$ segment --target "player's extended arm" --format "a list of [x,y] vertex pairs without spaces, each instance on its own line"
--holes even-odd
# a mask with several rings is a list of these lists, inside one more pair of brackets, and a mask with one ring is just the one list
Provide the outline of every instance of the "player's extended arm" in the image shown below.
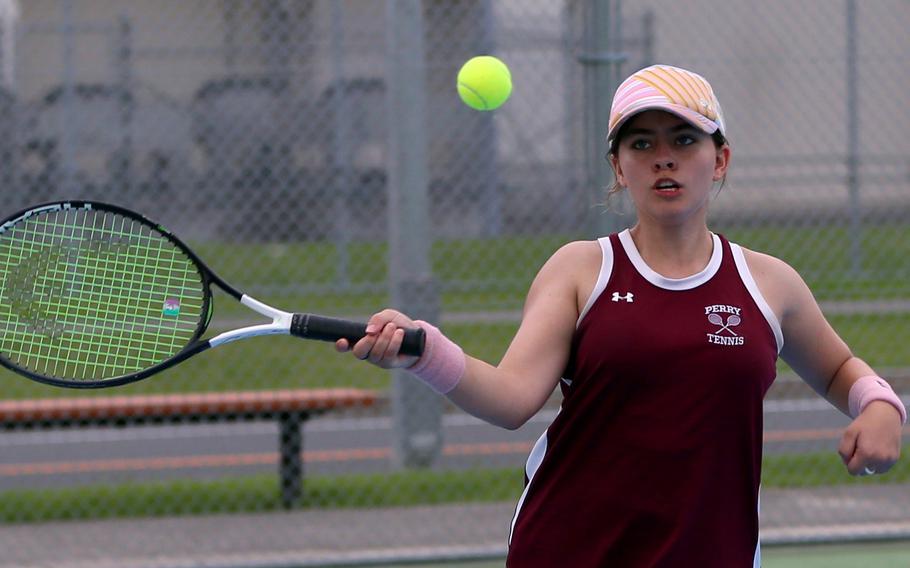
[[[368,335],[352,347],[354,355],[385,368],[405,367],[467,412],[493,424],[512,429],[520,427],[541,408],[553,391],[565,369],[578,315],[578,284],[582,267],[590,267],[592,263],[584,261],[584,256],[592,253],[591,243],[570,243],[555,253],[540,270],[529,290],[521,324],[499,365],[495,366],[463,353],[460,348],[434,328],[423,322],[416,322],[427,329],[427,345],[425,355],[419,360],[398,355],[399,329],[411,325],[411,320],[399,312],[386,310],[375,315],[369,320]],[[349,348],[342,340],[337,347],[343,351]]]
[[492,423],[511,429],[520,427],[540,409],[552,393],[565,369],[578,316],[576,279],[572,276],[579,264],[575,257],[585,251],[575,250],[569,245],[556,253],[543,267],[531,285],[526,302],[521,325],[497,368],[476,358],[468,357],[465,374],[459,385],[448,395],[451,400],[466,411]]

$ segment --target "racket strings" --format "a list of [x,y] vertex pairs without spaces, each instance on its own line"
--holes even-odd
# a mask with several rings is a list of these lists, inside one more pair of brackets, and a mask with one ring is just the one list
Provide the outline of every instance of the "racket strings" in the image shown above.
[[74,380],[97,380],[131,373],[170,358],[192,340],[203,321],[205,300],[204,281],[192,261],[166,237],[140,221],[108,211],[92,210],[68,210],[44,213],[25,220],[4,233],[0,242],[0,314],[4,329],[0,349],[15,364],[43,375]]
[[[99,310],[94,312],[99,315],[92,317],[91,312],[85,311],[81,314],[82,323],[73,326],[69,329],[76,332],[72,337],[64,339],[77,344],[79,349],[84,351],[88,348],[98,353],[105,353],[99,350],[99,342],[91,339],[100,333],[109,334],[116,333],[119,328],[104,324],[112,315],[117,316],[122,314],[116,310],[103,311]],[[38,282],[47,290],[49,282],[56,282],[57,286],[50,286],[50,293],[65,293],[72,279],[68,274],[72,273],[73,259],[68,257],[66,264],[55,263],[49,266],[63,266],[67,269],[63,271],[52,270],[42,276],[43,282]],[[66,321],[67,316],[72,313],[71,307],[84,310],[92,307],[79,301],[75,302],[71,301],[69,305],[48,304],[43,307],[48,314],[55,317],[54,324],[59,328],[61,320]],[[94,281],[88,280],[82,290],[90,292],[81,297],[70,293],[70,299],[84,300],[102,307],[106,304],[97,304],[103,295],[91,292],[97,291],[98,279]],[[58,329],[45,324],[44,327],[37,327],[36,331],[54,335],[58,333]],[[108,286],[112,292],[122,291],[123,286]],[[106,306],[119,306],[123,304],[110,303]],[[38,309],[39,313],[43,309],[40,305]],[[120,329],[125,329],[121,324]]]

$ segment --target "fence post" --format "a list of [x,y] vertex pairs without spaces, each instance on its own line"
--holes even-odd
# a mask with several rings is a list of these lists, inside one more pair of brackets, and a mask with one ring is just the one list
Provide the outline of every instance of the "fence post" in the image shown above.
[[[387,109],[389,140],[388,195],[389,280],[392,304],[414,318],[434,322],[439,318],[438,292],[432,274],[430,259],[432,236],[429,223],[426,94],[426,77],[421,0],[386,0],[387,82]],[[444,400],[405,372],[394,371],[391,397],[393,410],[395,460],[398,466],[423,467],[430,465],[438,456],[441,446],[441,418]]]
[[63,190],[63,194],[72,195],[76,193],[75,180],[75,164],[73,132],[73,124],[75,89],[76,64],[75,55],[75,29],[73,0],[64,0],[60,6],[61,12],[61,20],[63,72],[63,119],[62,132],[60,137],[61,183],[62,187],[53,188],[57,191]]
[[[621,45],[620,0],[590,0],[586,6],[589,11],[583,25],[584,50],[577,60],[585,66],[584,79],[586,130],[586,165],[588,184],[593,190],[595,203],[605,203],[607,187],[613,182],[613,172],[604,157],[608,149],[605,144],[612,95],[619,82],[619,74],[627,56],[618,49]],[[611,203],[611,209],[591,208],[594,213],[589,230],[592,236],[601,236],[620,230],[625,220],[617,210],[619,203]]]
[[850,264],[852,277],[859,278],[862,274],[862,217],[860,195],[859,168],[859,138],[860,134],[858,106],[857,31],[856,0],[846,0],[846,93],[847,127],[847,175],[850,236]]
[[114,54],[116,82],[119,87],[120,148],[116,152],[115,170],[112,172],[115,185],[115,195],[128,195],[132,198],[133,124],[133,111],[135,103],[133,88],[133,78],[132,29],[131,24],[127,16],[121,15],[117,20],[116,30],[114,34]]

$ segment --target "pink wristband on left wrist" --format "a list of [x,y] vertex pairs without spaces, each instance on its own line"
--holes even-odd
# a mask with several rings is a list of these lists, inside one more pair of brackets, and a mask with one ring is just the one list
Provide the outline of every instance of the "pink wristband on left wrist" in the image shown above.
[[907,410],[901,400],[886,381],[882,378],[874,375],[860,377],[851,387],[848,397],[848,402],[850,414],[854,418],[858,417],[870,402],[880,400],[892,404],[900,413],[902,424],[907,423]]

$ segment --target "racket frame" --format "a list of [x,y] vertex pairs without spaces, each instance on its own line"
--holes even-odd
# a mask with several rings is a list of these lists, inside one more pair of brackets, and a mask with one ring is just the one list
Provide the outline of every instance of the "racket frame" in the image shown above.
[[[364,335],[365,324],[309,314],[288,312],[275,308],[239,291],[220,277],[178,237],[165,227],[136,212],[108,203],[84,200],[64,200],[57,202],[44,203],[24,209],[8,217],[0,226],[0,236],[19,223],[39,214],[71,210],[108,211],[138,222],[160,234],[189,258],[201,277],[202,299],[201,317],[195,331],[181,350],[163,361],[128,374],[96,380],[62,379],[41,374],[20,366],[0,351],[0,365],[32,380],[54,386],[79,389],[94,389],[118,386],[138,381],[174,366],[190,357],[210,348],[246,338],[265,335],[292,335],[305,338],[331,340],[332,334],[347,333],[356,339]],[[271,322],[243,327],[224,332],[207,339],[201,339],[207,330],[213,314],[213,284],[248,308],[272,320]],[[425,336],[423,329],[409,330],[411,347],[417,356],[422,352]]]

